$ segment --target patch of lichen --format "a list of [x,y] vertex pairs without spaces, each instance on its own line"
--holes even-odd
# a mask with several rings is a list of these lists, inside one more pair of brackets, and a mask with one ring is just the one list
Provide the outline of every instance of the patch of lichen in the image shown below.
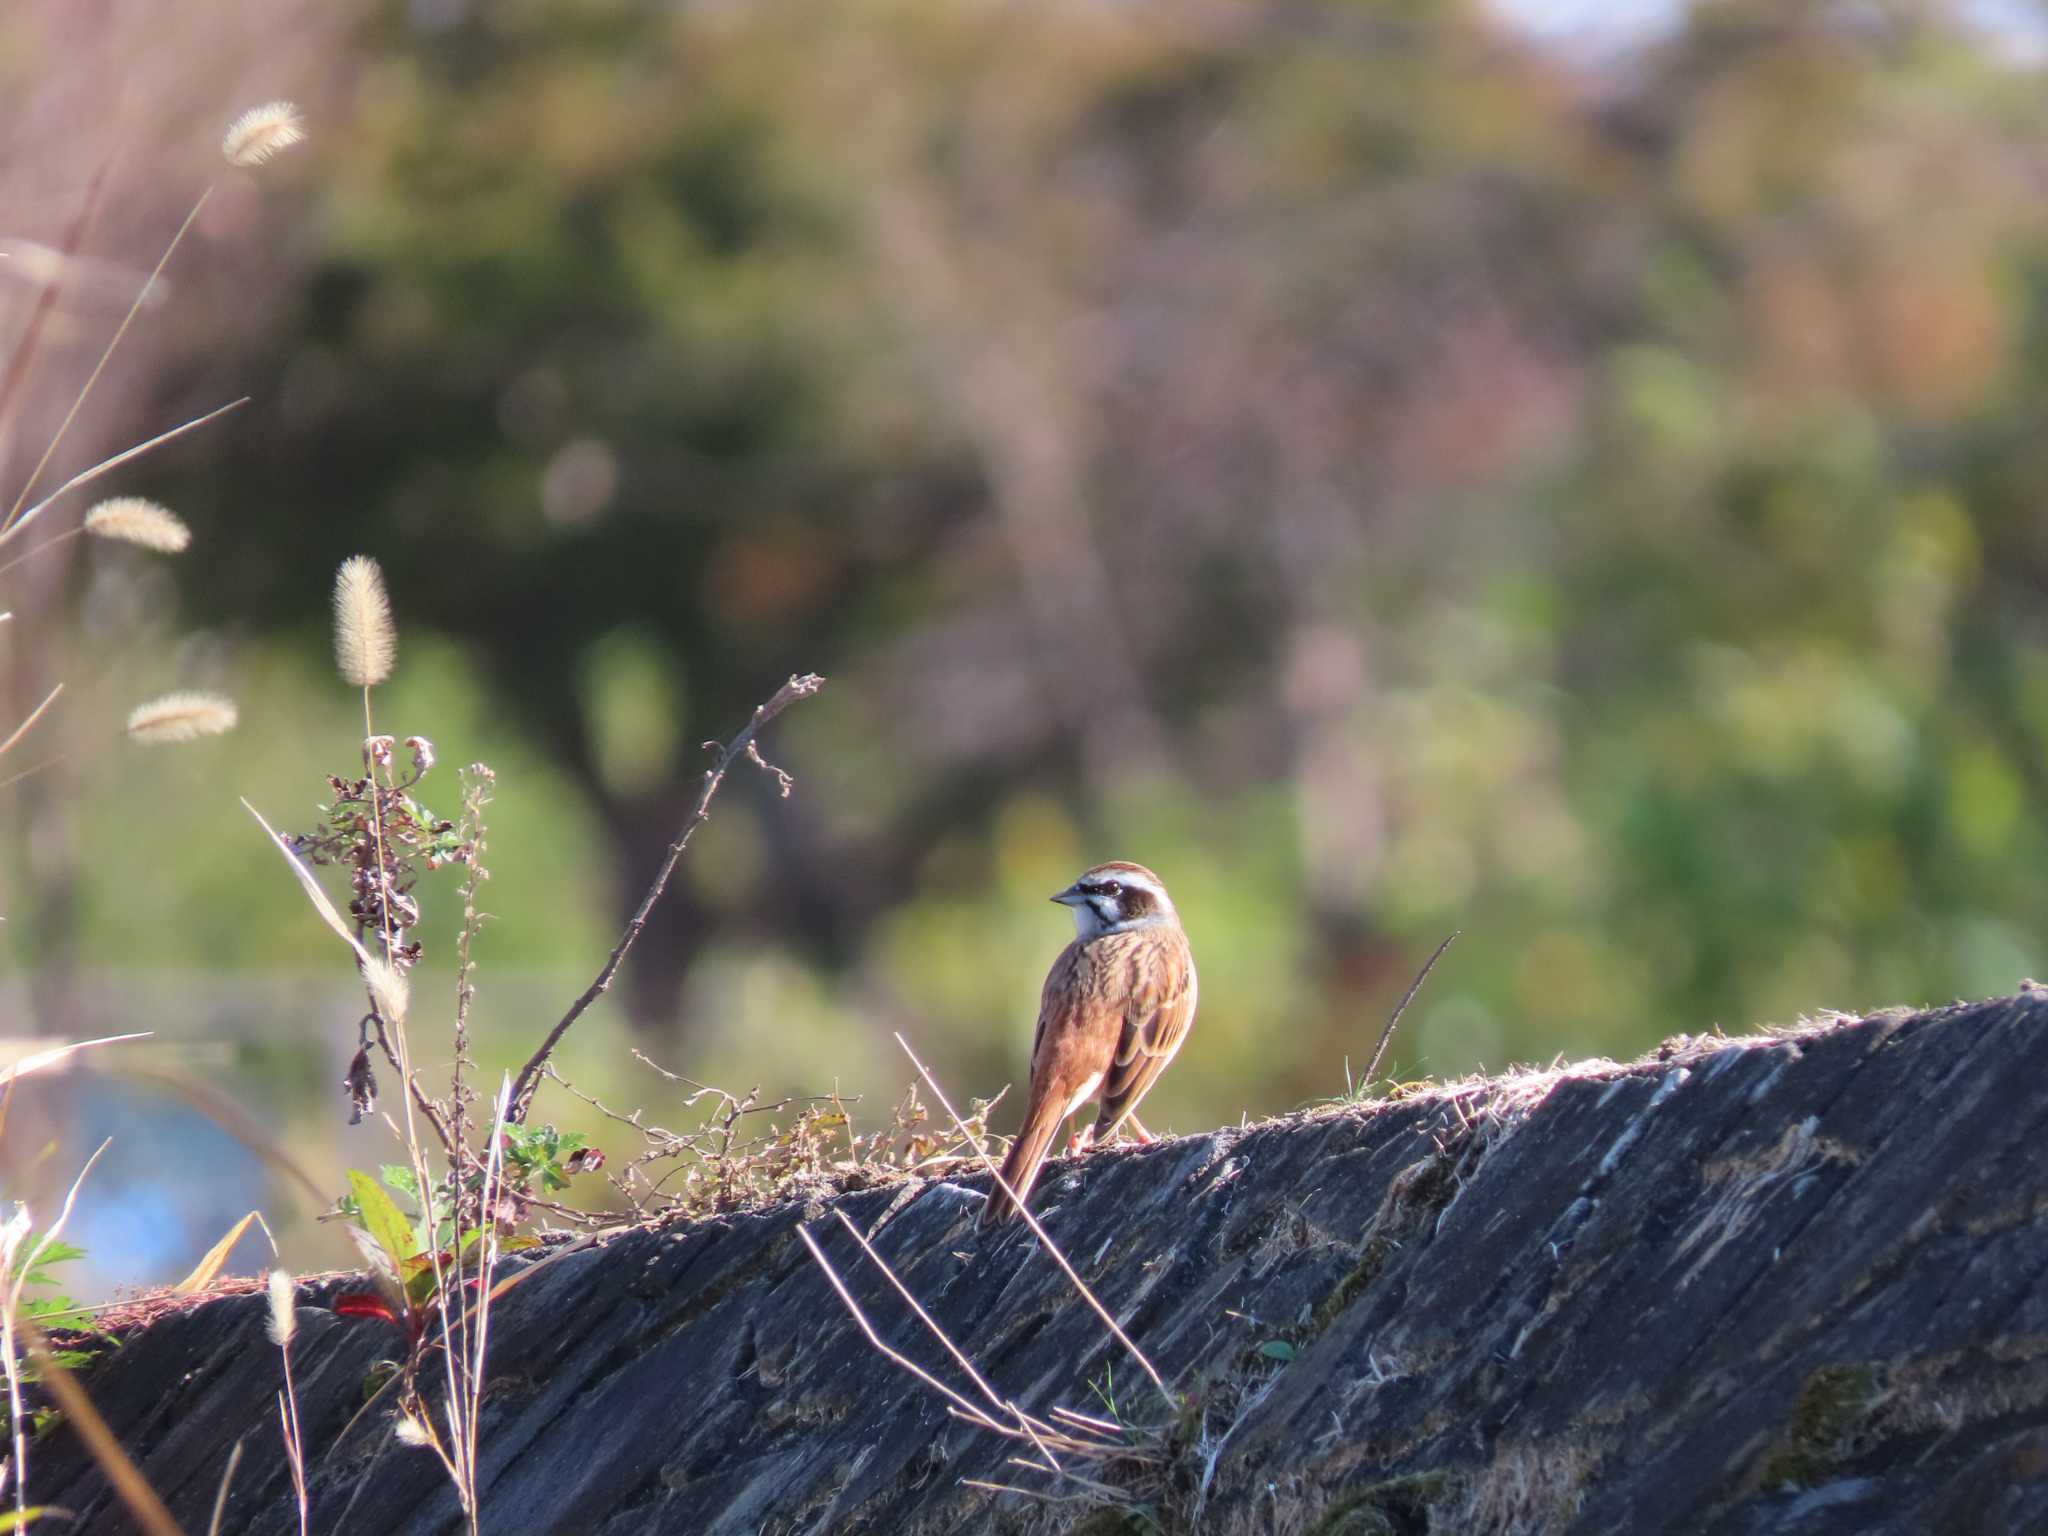
[[1781,1431],[1765,1453],[1759,1476],[1765,1488],[1789,1484],[1808,1486],[1828,1479],[1855,1455],[1860,1432],[1867,1427],[1884,1394],[1880,1367],[1861,1362],[1820,1366],[1808,1376]]
[[1303,1536],[1419,1536],[1429,1530],[1429,1507],[1441,1503],[1450,1493],[1450,1475],[1441,1471],[1430,1471],[1384,1480],[1344,1496],[1326,1507],[1315,1523],[1305,1529]]
[[1391,1238],[1376,1234],[1366,1244],[1356,1264],[1345,1274],[1317,1308],[1311,1322],[1311,1332],[1318,1336],[1361,1295],[1377,1277],[1396,1245]]
[[1392,1180],[1363,1245],[1358,1260],[1317,1307],[1306,1334],[1310,1339],[1319,1335],[1375,1281],[1403,1237],[1420,1226],[1422,1220],[1448,1204],[1456,1189],[1456,1158],[1440,1152],[1404,1170]]
[[1155,1536],[1160,1527],[1146,1510],[1121,1506],[1105,1506],[1091,1512],[1069,1528],[1067,1536]]

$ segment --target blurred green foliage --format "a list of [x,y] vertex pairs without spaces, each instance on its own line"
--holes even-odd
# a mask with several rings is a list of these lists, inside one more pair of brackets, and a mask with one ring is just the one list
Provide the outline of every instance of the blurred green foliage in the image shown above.
[[[1204,978],[1195,1043],[1160,1089],[1161,1120],[1184,1128],[1338,1092],[1429,947],[1463,929],[1393,1052],[1405,1072],[1640,1048],[1669,1032],[2010,989],[2026,971],[2048,888],[2048,566],[2043,71],[1933,0],[1706,0],[1645,52],[1591,66],[1534,50],[1478,5],[1010,6],[781,0],[746,7],[526,0],[373,9],[315,140],[263,216],[297,229],[274,256],[282,319],[219,377],[252,381],[261,419],[155,485],[210,541],[182,620],[240,640],[221,666],[244,701],[244,734],[92,803],[80,845],[88,965],[340,966],[241,821],[240,793],[285,825],[354,748],[350,697],[311,660],[334,562],[361,549],[390,571],[404,648],[382,718],[499,769],[481,1011],[486,1050],[513,1062],[596,963],[689,805],[702,738],[728,732],[792,670],[833,679],[769,733],[796,797],[736,778],[628,971],[630,1007],[654,1055],[700,1079],[883,1094],[907,1077],[887,1033],[910,1033],[964,1095],[1021,1075],[1038,980],[1067,930],[1045,898],[1095,858],[1136,857],[1162,872],[1183,908]],[[640,1103],[612,1013],[569,1042],[570,1073]],[[493,966],[546,973],[507,1006],[494,1014]]]

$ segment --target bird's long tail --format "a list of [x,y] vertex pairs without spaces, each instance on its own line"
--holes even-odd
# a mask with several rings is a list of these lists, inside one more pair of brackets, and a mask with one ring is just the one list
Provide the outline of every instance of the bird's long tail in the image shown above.
[[[1027,1200],[1048,1151],[1065,1121],[1064,1105],[1055,1095],[1047,1094],[1035,1107],[1018,1134],[1002,1167],[1002,1180],[1015,1192],[1017,1203]],[[982,1227],[993,1226],[1012,1218],[1017,1208],[1001,1185],[992,1186],[981,1220]]]

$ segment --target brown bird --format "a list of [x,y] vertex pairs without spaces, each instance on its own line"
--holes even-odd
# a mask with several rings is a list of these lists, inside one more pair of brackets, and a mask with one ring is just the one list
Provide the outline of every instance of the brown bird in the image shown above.
[[[1048,1150],[1064,1122],[1100,1091],[1100,1110],[1092,1131],[1077,1139],[1080,1149],[1111,1137],[1128,1122],[1141,1142],[1153,1139],[1133,1113],[1184,1042],[1196,1010],[1197,982],[1191,951],[1174,906],[1158,876],[1134,863],[1115,861],[1094,866],[1051,900],[1072,907],[1078,935],[1056,959],[1044,984],[1031,1058],[1029,1094],[1024,1121],[1001,1172],[1019,1203],[1027,1199]],[[981,1222],[993,1226],[1014,1214],[1014,1205],[999,1184],[991,1191]]]

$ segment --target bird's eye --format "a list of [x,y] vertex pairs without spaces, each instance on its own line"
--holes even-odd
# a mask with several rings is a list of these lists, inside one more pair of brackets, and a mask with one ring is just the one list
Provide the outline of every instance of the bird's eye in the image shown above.
[[1117,881],[1104,882],[1101,887],[1102,893],[1113,898],[1122,895],[1122,887]]

